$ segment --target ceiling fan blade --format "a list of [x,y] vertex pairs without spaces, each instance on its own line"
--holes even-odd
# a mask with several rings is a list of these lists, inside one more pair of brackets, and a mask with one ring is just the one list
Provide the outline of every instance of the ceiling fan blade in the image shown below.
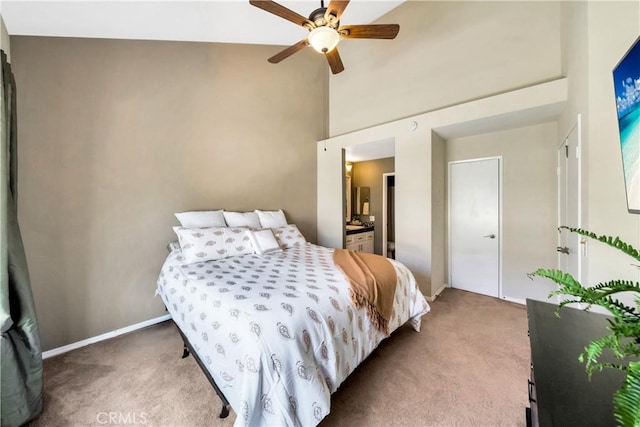
[[341,59],[339,54],[337,48],[335,48],[329,52],[325,54],[333,74],[338,74],[344,70],[344,66]]
[[303,39],[297,43],[285,49],[272,57],[268,59],[268,62],[275,64],[287,58],[293,54],[306,47],[309,45],[307,39]]
[[349,25],[341,26],[338,30],[338,32],[342,38],[356,38],[379,39],[394,39],[397,35],[400,28],[398,24],[376,24],[372,25]]
[[329,15],[335,16],[335,21],[338,22],[342,14],[349,3],[349,0],[331,0],[329,4],[325,13],[325,19],[329,22]]
[[309,25],[311,29],[316,26],[306,18],[291,10],[271,0],[249,0],[250,4],[273,14],[280,17],[288,20],[296,24],[309,29]]

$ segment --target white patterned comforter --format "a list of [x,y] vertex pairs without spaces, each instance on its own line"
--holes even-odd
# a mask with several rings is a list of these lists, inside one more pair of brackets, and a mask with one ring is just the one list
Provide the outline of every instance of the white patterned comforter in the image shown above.
[[[269,255],[245,255],[214,261],[183,265],[180,249],[171,252],[161,270],[157,290],[174,320],[182,330],[237,414],[235,426],[306,426],[318,424],[330,411],[330,395],[346,378],[378,345],[386,336],[372,325],[364,308],[356,309],[350,300],[348,282],[333,263],[333,249],[306,243]],[[409,269],[391,259],[398,276],[393,315],[388,330],[394,330],[409,320],[416,331],[420,331],[421,317],[430,310]]]

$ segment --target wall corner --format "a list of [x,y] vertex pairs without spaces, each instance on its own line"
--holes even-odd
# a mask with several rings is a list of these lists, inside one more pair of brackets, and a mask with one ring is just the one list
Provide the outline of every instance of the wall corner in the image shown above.
[[11,62],[10,43],[10,38],[5,23],[1,14],[0,15],[0,49],[4,51],[7,55],[8,62]]

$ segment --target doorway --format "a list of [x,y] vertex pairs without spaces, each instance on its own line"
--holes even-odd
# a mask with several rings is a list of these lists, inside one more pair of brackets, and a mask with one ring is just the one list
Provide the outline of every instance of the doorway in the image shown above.
[[382,226],[382,255],[389,258],[395,259],[395,173],[384,173],[382,176],[383,181],[382,185],[383,191]]
[[501,262],[502,192],[502,157],[487,158],[449,162],[449,182],[448,186],[449,204],[449,286],[498,298],[502,295],[501,277]]

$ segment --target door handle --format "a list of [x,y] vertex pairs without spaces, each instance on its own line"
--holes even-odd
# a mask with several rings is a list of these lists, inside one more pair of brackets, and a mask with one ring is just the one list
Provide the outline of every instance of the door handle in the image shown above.
[[491,239],[495,239],[496,235],[495,237],[495,234],[488,234],[490,235],[486,235],[482,237],[488,238],[487,237]]
[[558,246],[557,248],[557,252],[565,254],[569,254],[570,252],[568,247],[562,247]]

